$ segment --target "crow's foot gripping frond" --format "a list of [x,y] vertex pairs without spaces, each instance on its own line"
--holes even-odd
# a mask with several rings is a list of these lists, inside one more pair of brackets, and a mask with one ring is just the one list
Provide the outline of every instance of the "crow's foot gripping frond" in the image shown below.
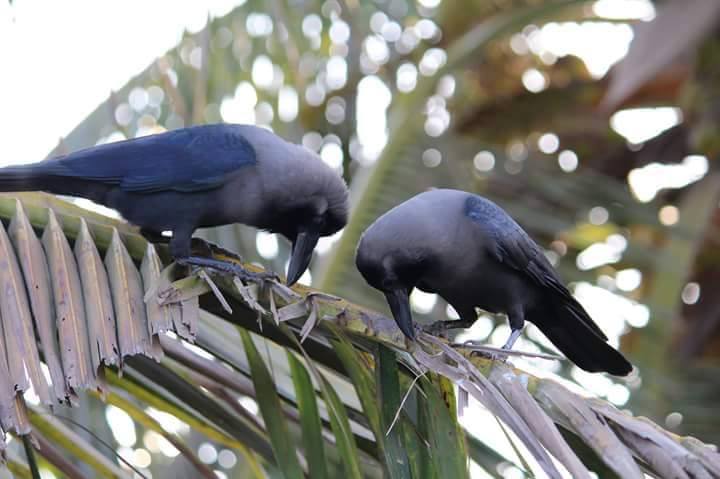
[[438,321],[422,327],[423,331],[434,336],[447,338],[449,329],[466,329],[471,327],[474,321],[475,320],[468,320],[458,319],[460,320],[444,321]]
[[[513,329],[510,331],[510,335],[504,345],[500,349],[503,351],[512,351],[512,347],[518,339],[522,333],[522,329]],[[507,362],[509,355],[499,351],[497,352],[477,351],[473,352],[478,353],[495,361],[499,361],[504,363]]]
[[254,282],[256,283],[268,280],[279,280],[278,276],[274,273],[270,272],[256,272],[250,271],[238,264],[232,262],[197,256],[190,256],[182,258],[176,258],[177,263],[186,266],[204,268],[210,269],[222,274],[228,274],[236,277],[244,282]]
[[[192,255],[213,258],[217,256],[230,258],[235,261],[240,262],[244,261],[241,255],[224,248],[217,244],[198,237],[191,237],[190,244]],[[172,237],[163,235],[151,230],[141,228],[140,233],[148,242],[159,244],[166,244],[170,242]]]
[[513,346],[522,333],[522,329],[513,329],[512,328],[511,333],[506,342],[502,347],[502,349],[507,350],[511,350]]
[[447,321],[438,321],[431,324],[425,325],[422,326],[422,330],[428,334],[433,336],[446,338],[447,336],[448,327],[446,325]]
[[241,255],[230,250],[226,249],[215,243],[200,238],[194,237],[191,240],[191,248],[193,255],[201,256],[205,256],[209,258],[214,258],[218,256],[232,259],[233,261],[242,262],[244,261]]

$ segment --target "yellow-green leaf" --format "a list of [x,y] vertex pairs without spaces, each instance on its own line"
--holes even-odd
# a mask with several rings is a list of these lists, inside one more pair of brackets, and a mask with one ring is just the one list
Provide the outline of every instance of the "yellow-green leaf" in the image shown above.
[[384,449],[387,469],[391,478],[411,478],[410,461],[407,449],[403,442],[402,428],[404,427],[400,419],[402,404],[396,354],[390,349],[380,344],[378,345],[376,374],[378,389],[377,397],[381,408],[381,423],[384,434]]
[[295,478],[303,478],[303,473],[298,460],[296,450],[291,441],[286,420],[283,414],[279,398],[272,378],[249,333],[245,330],[239,328],[245,351],[251,368],[253,382],[258,398],[262,398],[258,403],[270,440],[275,457],[279,468],[286,479]]
[[360,479],[362,476],[358,459],[359,455],[355,439],[352,432],[346,409],[333,387],[325,378],[321,376],[321,386],[330,417],[331,426],[334,433],[347,477]]
[[302,432],[303,446],[308,462],[310,478],[321,479],[328,477],[327,465],[322,434],[323,427],[319,414],[315,390],[309,375],[305,368],[292,352],[286,351],[294,384]]
[[464,448],[458,447],[461,441],[456,420],[441,395],[438,387],[427,379],[422,380],[425,397],[424,403],[426,407],[425,416],[427,421],[428,431],[433,432],[425,439],[429,442],[431,449],[431,461],[434,465],[439,478],[460,478],[467,477],[467,462]]

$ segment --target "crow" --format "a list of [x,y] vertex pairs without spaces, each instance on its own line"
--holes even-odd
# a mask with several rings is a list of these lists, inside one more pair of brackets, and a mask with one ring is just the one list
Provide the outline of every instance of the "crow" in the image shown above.
[[0,168],[0,191],[39,191],[85,198],[117,210],[128,221],[140,227],[144,237],[157,242],[165,231],[173,232],[169,242],[170,253],[178,263],[215,269],[247,278],[253,275],[237,265],[206,257],[192,255],[192,235],[196,228],[241,223],[281,234],[293,243],[286,283],[293,285],[308,267],[315,246],[320,236],[331,235],[345,226],[348,212],[347,189],[344,180],[315,154],[301,146],[289,143],[266,129],[250,125],[214,124],[178,129],[153,135],[100,145],[32,164]]
[[605,371],[615,375],[628,375],[633,366],[616,350],[606,343],[607,338],[587,313],[566,288],[540,248],[506,212],[490,200],[467,192],[447,189],[437,189],[422,193],[395,207],[376,220],[362,235],[356,251],[356,267],[369,284],[384,293],[394,318],[402,332],[410,339],[415,338],[408,296],[414,288],[437,294],[446,300],[459,314],[460,320],[447,322],[447,327],[470,327],[476,319],[476,307],[494,313],[506,313],[512,333],[503,348],[510,349],[520,334],[526,320],[536,325],[560,351],[582,369],[592,372]]

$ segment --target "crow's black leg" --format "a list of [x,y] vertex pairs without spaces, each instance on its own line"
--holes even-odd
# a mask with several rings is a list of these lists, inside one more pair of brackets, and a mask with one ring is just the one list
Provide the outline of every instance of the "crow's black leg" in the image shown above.
[[[243,262],[241,255],[226,249],[212,242],[193,236],[190,240],[190,247],[191,253],[197,256],[206,256],[211,258],[216,254],[232,258],[237,261]],[[174,237],[169,237],[148,229],[141,228],[140,233],[145,239],[152,243],[156,243],[163,244],[172,243]]]
[[460,320],[440,321],[436,322],[424,327],[423,330],[429,334],[439,336],[446,337],[448,330],[455,329],[465,329],[470,328],[475,321],[475,319],[458,319]]
[[210,269],[221,273],[233,275],[244,281],[257,281],[269,279],[278,279],[274,273],[258,273],[249,271],[242,266],[232,262],[224,261],[206,257],[192,255],[192,247],[193,239],[191,236],[192,230],[185,231],[179,230],[175,230],[173,236],[170,241],[170,250],[171,254],[178,264],[189,266],[202,267]]
[[191,240],[191,249],[194,254],[198,254],[201,256],[214,257],[216,254],[222,256],[228,257],[238,261],[242,262],[243,258],[239,254],[226,249],[214,243],[201,238],[193,237]]
[[[504,350],[511,350],[516,341],[521,335],[524,324],[524,315],[522,310],[518,309],[507,314],[511,329],[511,332],[505,344],[500,348]],[[499,354],[490,354],[490,359],[499,360],[503,362],[507,361],[507,354],[497,353]]]
[[477,314],[474,307],[462,307],[456,304],[451,306],[453,306],[460,317],[460,319],[447,321],[440,321],[428,326],[425,331],[433,335],[444,337],[448,337],[448,331],[452,329],[466,329],[471,327],[477,319]]
[[520,336],[522,332],[524,325],[524,314],[522,310],[518,308],[514,311],[508,312],[508,319],[511,329],[511,333],[507,341],[501,348],[507,350],[511,350],[514,344]]
[[520,336],[522,332],[522,329],[512,329],[509,337],[505,344],[502,347],[502,349],[509,350],[511,350],[513,346],[516,341]]

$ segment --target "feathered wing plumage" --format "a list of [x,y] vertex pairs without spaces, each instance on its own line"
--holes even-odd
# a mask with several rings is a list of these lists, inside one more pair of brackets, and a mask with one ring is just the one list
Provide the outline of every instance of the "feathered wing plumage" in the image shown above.
[[44,189],[53,192],[51,179],[83,180],[120,188],[128,192],[148,193],[162,191],[192,192],[213,189],[223,184],[230,175],[242,167],[256,162],[254,150],[236,125],[209,125],[200,126],[117,142],[100,145],[75,152],[69,155],[34,164],[8,167],[0,170],[0,191],[14,191]]
[[522,228],[499,207],[488,200],[474,195],[469,197],[466,203],[466,214],[482,230],[483,234],[492,239],[489,243],[489,251],[497,261],[521,273],[546,292],[546,299],[525,313],[525,319],[536,324],[539,328],[559,350],[580,367],[591,372],[606,371],[618,375],[627,375],[632,369],[632,365],[616,350],[606,343],[607,337],[562,283],[556,272],[539,247],[525,232]]

